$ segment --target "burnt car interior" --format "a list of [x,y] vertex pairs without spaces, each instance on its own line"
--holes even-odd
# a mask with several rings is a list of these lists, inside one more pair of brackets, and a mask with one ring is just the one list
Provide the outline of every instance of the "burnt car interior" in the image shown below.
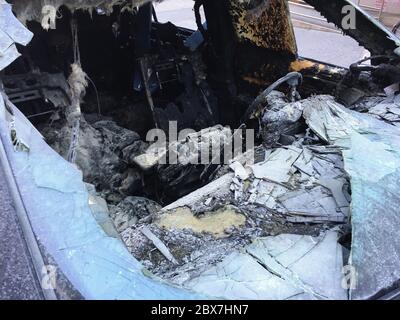
[[[79,57],[79,62],[89,81],[81,107],[83,114],[95,115],[112,118],[118,125],[137,132],[143,140],[150,129],[155,127],[167,130],[169,121],[177,121],[178,130],[189,128],[197,131],[219,124],[237,128],[243,123],[258,130],[258,121],[251,121],[248,116],[255,111],[249,109],[263,106],[262,100],[254,102],[260,92],[290,72],[302,72],[302,79],[291,86],[285,81],[277,88],[287,95],[288,100],[306,98],[316,94],[331,94],[348,107],[365,97],[379,94],[387,86],[395,82],[400,76],[396,66],[398,59],[392,52],[395,47],[388,39],[384,39],[378,48],[375,39],[386,36],[379,29],[368,33],[369,39],[362,32],[357,40],[373,53],[372,65],[364,66],[356,62],[347,69],[297,56],[296,42],[286,2],[277,0],[272,7],[267,1],[251,1],[241,4],[231,1],[194,1],[194,14],[199,30],[189,30],[170,23],[158,23],[156,11],[151,3],[135,8],[117,4],[108,11],[100,7],[90,10],[71,10],[66,6],[61,6],[57,13],[56,28],[45,30],[39,21],[27,21],[27,27],[36,35],[26,47],[19,46],[22,57],[4,71],[2,77],[5,90],[11,101],[17,105],[39,129],[52,123],[55,115],[63,117],[59,111],[71,103],[67,81],[72,65]],[[335,7],[323,10],[316,2],[308,1],[339,25],[341,16],[335,17]],[[201,17],[200,7],[204,8],[205,18]],[[20,3],[14,3],[15,9],[18,13]],[[294,89],[299,94],[291,98]],[[202,185],[197,184],[184,193]],[[174,199],[183,195],[179,192]]]
[[[245,247],[257,237],[268,237],[290,234],[318,237],[321,233],[339,226],[338,242],[343,249],[343,260],[348,259],[352,245],[352,227],[348,212],[352,194],[350,179],[344,174],[343,161],[324,139],[322,131],[314,130],[310,118],[295,117],[299,105],[327,99],[330,104],[339,104],[349,110],[368,114],[370,105],[386,99],[385,89],[400,81],[400,57],[396,52],[396,40],[357,9],[358,29],[343,29],[341,8],[347,1],[305,0],[342,32],[354,39],[370,53],[367,58],[357,61],[345,68],[299,55],[287,1],[283,0],[193,0],[193,16],[198,30],[191,30],[169,22],[161,24],[157,17],[157,7],[151,2],[112,1],[112,5],[96,1],[83,8],[80,1],[61,1],[54,18],[43,20],[35,12],[42,9],[26,1],[9,1],[17,18],[35,35],[27,46],[17,45],[22,56],[1,72],[1,81],[8,98],[34,125],[52,148],[82,171],[84,182],[107,202],[110,217],[118,234],[134,257],[155,275],[175,283],[213,295],[193,282],[204,270],[221,262],[234,248]],[[320,164],[328,159],[333,166],[319,172],[339,170],[336,182],[320,184],[332,192],[332,185],[340,180],[340,200],[346,204],[337,207],[335,217],[322,218],[317,214],[306,215],[302,208],[290,212],[302,212],[300,219],[292,214],[289,219],[278,210],[273,210],[267,205],[256,205],[250,200],[263,186],[246,182],[247,174],[238,175],[230,187],[231,195],[220,200],[217,194],[183,209],[172,206],[175,202],[224,178],[233,169],[227,164],[181,164],[147,163],[140,159],[149,146],[146,136],[150,129],[158,128],[168,132],[171,120],[177,122],[177,131],[188,129],[220,136],[237,129],[254,129],[256,166],[279,148],[293,153],[292,147],[307,149],[311,157]],[[286,210],[311,198],[300,198],[278,198]],[[382,122],[395,126],[400,123],[395,111],[392,118],[379,115]],[[392,287],[378,288],[368,298],[382,296]],[[293,174],[297,186],[305,183],[304,176]],[[168,246],[167,252],[151,237],[149,233]],[[323,299],[331,296],[304,290],[310,294]],[[163,207],[173,213],[159,217],[158,213]],[[263,174],[253,168],[254,177],[263,181]],[[326,197],[313,189],[315,198]],[[278,181],[278,187],[287,186],[286,182]],[[287,105],[291,111],[281,113]],[[330,193],[337,202],[336,191]]]

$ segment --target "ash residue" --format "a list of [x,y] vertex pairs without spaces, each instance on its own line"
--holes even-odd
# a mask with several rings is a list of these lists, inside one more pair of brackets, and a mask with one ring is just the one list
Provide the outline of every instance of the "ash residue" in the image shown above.
[[[152,215],[153,223],[146,225],[167,247],[179,264],[175,265],[166,259],[150,240],[141,233],[140,228],[144,223],[140,221],[137,225],[131,227],[122,232],[121,237],[132,254],[151,272],[156,275],[180,285],[184,285],[184,282],[197,276],[210,267],[221,261],[233,251],[243,248],[252,242],[255,238],[286,233],[318,236],[322,230],[330,229],[329,225],[321,224],[296,224],[288,223],[285,219],[265,208],[254,206],[243,206],[242,208],[234,207],[236,211],[246,216],[246,222],[244,226],[225,229],[226,236],[219,238],[207,233],[196,233],[189,229],[178,230],[176,229],[168,230],[157,225],[158,215]],[[235,202],[231,199],[225,205],[219,204],[219,208]],[[208,212],[218,210],[215,206],[209,208]],[[195,213],[197,217],[202,213]]]

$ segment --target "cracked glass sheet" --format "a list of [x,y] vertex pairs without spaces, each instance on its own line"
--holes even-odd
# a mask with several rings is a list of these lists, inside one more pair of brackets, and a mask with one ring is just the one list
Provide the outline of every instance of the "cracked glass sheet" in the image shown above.
[[185,290],[175,288],[144,275],[142,266],[128,251],[121,241],[106,234],[97,222],[90,209],[88,191],[82,180],[82,173],[73,165],[67,162],[47,145],[40,134],[20,112],[14,107],[16,131],[31,147],[29,152],[14,152],[9,136],[9,125],[4,116],[6,112],[3,102],[0,106],[0,134],[11,165],[30,220],[35,233],[41,244],[46,248],[46,252],[54,258],[59,267],[79,292],[87,299],[191,299],[200,297]]
[[341,287],[343,262],[342,257],[342,248],[337,242],[337,232],[329,231],[319,237],[284,234],[277,236],[257,239],[243,250],[234,252],[220,263],[206,271],[196,278],[190,280],[183,285],[198,292],[218,298],[229,299],[259,299],[274,300],[297,299],[333,299],[342,300],[347,299],[347,291]]
[[27,45],[34,35],[20,23],[15,17],[12,12],[10,3],[9,5],[5,0],[0,0],[0,70],[4,69],[16,59],[20,56],[15,45],[17,43],[23,45]]
[[20,54],[17,49],[14,43],[9,48],[0,54],[0,70],[2,70],[12,63],[15,60],[19,57],[20,57]]
[[251,166],[254,176],[259,179],[264,179],[269,181],[278,183],[283,184],[287,184],[292,176],[291,171],[292,166],[299,156],[302,150],[290,149],[286,149],[280,148],[270,154],[264,162]]
[[255,203],[266,207],[272,210],[277,209],[277,198],[282,195],[286,194],[290,190],[278,184],[262,180],[256,179],[253,183],[250,190],[249,189],[250,196],[248,200],[249,203]]
[[110,214],[108,209],[107,202],[101,197],[97,196],[96,191],[90,192],[88,187],[89,195],[89,206],[92,213],[97,222],[102,228],[108,236],[113,237],[119,239],[120,237],[110,217]]
[[5,32],[0,29],[0,53],[3,57],[5,52],[14,42]]
[[349,110],[338,104],[329,96],[317,96],[307,100],[304,112],[304,116],[311,129],[322,138],[332,144],[342,148],[346,171],[351,176],[352,202],[351,218],[353,229],[350,262],[358,274],[356,288],[350,291],[351,299],[364,299],[374,297],[396,285],[400,278],[400,214],[399,210],[400,198],[400,129],[370,116]]
[[[361,102],[352,107],[352,109],[361,112],[367,112],[372,115],[376,118],[387,122],[395,126],[400,127],[400,94],[394,95],[395,94],[384,97],[369,97],[365,99]],[[398,84],[397,87],[398,90]]]
[[394,100],[394,98],[390,101],[385,101],[380,104],[376,106],[371,108],[369,111],[370,114],[375,115],[388,122],[392,123],[397,122],[397,124],[394,125],[398,125],[398,121],[399,123],[400,121],[400,95],[398,95]]
[[323,146],[315,146],[314,150],[308,147],[287,149],[283,148],[275,150],[264,162],[251,167],[256,178],[252,183],[248,191],[249,195],[248,202],[258,204],[285,214],[288,221],[301,223],[306,222],[344,222],[348,216],[350,199],[345,193],[345,186],[348,182],[343,166],[343,161],[339,149],[327,148]]
[[305,189],[285,194],[279,197],[278,200],[291,216],[286,219],[292,222],[300,222],[307,221],[306,217],[308,216],[315,217],[314,222],[322,222],[327,221],[340,222],[344,221],[343,213],[339,210],[335,200],[330,193],[323,187],[318,186],[309,190]]

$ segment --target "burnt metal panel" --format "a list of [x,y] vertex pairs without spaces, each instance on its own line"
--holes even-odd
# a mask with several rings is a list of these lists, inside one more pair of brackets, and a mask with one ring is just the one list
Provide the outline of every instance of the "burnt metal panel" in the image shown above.
[[295,37],[290,17],[290,13],[287,1],[283,0],[252,0],[247,2],[243,2],[235,0],[230,0],[230,13],[232,17],[234,29],[239,41],[249,41],[259,47],[279,51],[284,51],[294,55],[298,54]]
[[[388,53],[392,53],[395,48],[399,45],[400,41],[395,35],[388,30],[379,22],[358,6],[348,0],[303,0],[312,6],[326,18],[328,22],[332,22],[347,35],[353,38],[372,53],[371,54],[376,55]],[[346,29],[342,27],[342,21],[345,16],[342,12],[342,8],[349,5],[355,9],[356,15],[356,29]]]

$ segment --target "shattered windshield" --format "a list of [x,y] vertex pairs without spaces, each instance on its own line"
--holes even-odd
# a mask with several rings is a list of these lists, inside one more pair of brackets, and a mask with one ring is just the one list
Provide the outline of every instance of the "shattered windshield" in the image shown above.
[[0,299],[88,299],[181,300],[196,299],[251,300],[356,300],[397,298],[400,275],[400,94],[400,41],[398,37],[400,7],[396,1],[376,1],[196,0],[137,1],[69,0],[0,0],[0,174],[6,182],[0,189],[0,232],[19,251],[18,260],[0,241],[0,257],[24,282],[1,274]]

